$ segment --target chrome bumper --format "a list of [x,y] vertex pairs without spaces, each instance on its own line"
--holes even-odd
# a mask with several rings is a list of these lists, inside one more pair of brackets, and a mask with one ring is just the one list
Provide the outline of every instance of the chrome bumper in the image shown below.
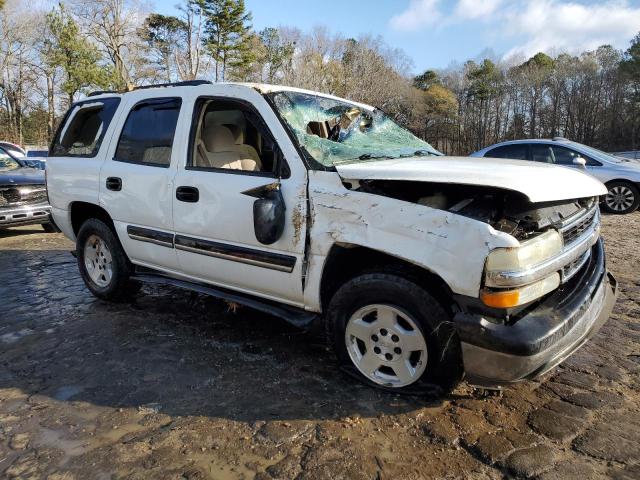
[[0,228],[5,228],[23,225],[47,223],[50,219],[51,207],[47,204],[42,205],[29,205],[17,207],[0,209]]
[[461,339],[463,360],[467,381],[472,384],[484,386],[498,386],[536,377],[558,365],[584,344],[605,323],[612,311],[617,294],[617,283],[611,274],[605,270],[602,242],[598,242],[594,248],[593,257],[585,272],[581,273],[575,281],[570,292],[557,292],[511,325],[494,324],[480,315],[460,313],[455,318]]

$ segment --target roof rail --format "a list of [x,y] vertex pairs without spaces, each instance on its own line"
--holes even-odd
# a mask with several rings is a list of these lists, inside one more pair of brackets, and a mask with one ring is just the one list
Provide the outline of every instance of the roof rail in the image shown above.
[[207,84],[212,84],[212,82],[207,80],[191,80],[189,81],[174,82],[168,83],[156,84],[134,87],[133,90],[147,89],[152,88],[170,87],[179,86],[197,86]]
[[87,94],[87,97],[91,97],[104,94],[112,94],[119,93],[119,92],[111,90],[106,90],[102,91],[94,91]]
[[553,141],[568,141],[568,139],[564,137],[558,136],[552,138]]
[[[166,83],[146,85],[141,86],[133,87],[132,91],[144,89],[157,88],[167,87],[184,86],[196,86],[208,84],[213,84],[213,82],[206,80],[191,80],[185,81]],[[126,91],[105,90],[103,91],[97,91],[91,92],[86,96],[89,97],[105,94],[115,94],[126,93]]]

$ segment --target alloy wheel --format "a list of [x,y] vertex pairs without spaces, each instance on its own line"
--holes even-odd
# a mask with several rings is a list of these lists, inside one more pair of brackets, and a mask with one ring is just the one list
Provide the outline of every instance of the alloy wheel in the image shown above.
[[110,284],[113,274],[113,261],[111,253],[103,239],[94,234],[87,239],[84,250],[84,262],[88,275],[95,284],[100,287],[106,287]]
[[428,356],[425,338],[416,321],[410,315],[396,307],[388,305],[369,305],[358,310],[348,320],[345,332],[345,341],[349,356],[358,370],[370,380],[378,384],[399,388],[412,384],[420,378],[426,369]]
[[606,205],[612,210],[618,212],[623,212],[629,209],[634,204],[635,198],[635,194],[629,187],[622,185],[616,185],[609,190],[605,198]]

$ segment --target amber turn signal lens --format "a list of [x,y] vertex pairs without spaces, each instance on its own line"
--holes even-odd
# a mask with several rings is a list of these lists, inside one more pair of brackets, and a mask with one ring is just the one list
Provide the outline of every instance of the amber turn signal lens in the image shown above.
[[509,308],[519,305],[520,293],[518,290],[503,291],[497,292],[493,291],[483,290],[481,293],[480,298],[485,305],[495,308]]

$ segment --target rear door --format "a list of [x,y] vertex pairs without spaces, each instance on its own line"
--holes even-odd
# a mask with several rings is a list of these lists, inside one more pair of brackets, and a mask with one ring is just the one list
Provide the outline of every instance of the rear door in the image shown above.
[[65,116],[52,143],[46,165],[48,193],[54,219],[68,237],[74,238],[69,219],[69,204],[75,200],[95,204],[99,201],[99,186],[100,172],[111,137],[110,128],[121,101],[121,97],[103,97],[101,98],[91,98],[73,105]]
[[182,114],[182,98],[178,96],[162,96],[154,91],[155,96],[145,96],[130,94],[125,97],[127,104],[122,107],[123,113],[115,126],[115,134],[100,174],[100,205],[108,211],[114,222],[118,235],[129,258],[136,264],[173,272],[178,266],[173,244],[173,221],[172,212],[173,182],[179,157],[183,153],[178,142],[174,142]]
[[[189,108],[193,122],[188,142],[188,153],[178,170],[174,185],[174,219],[176,250],[181,271],[191,278],[299,306],[303,303],[302,277],[306,234],[307,186],[307,172],[284,129],[262,96],[252,90],[243,89],[234,97],[197,97]],[[280,188],[286,206],[284,231],[277,241],[268,245],[258,242],[254,228],[254,204],[257,198],[250,193],[269,185]]]

